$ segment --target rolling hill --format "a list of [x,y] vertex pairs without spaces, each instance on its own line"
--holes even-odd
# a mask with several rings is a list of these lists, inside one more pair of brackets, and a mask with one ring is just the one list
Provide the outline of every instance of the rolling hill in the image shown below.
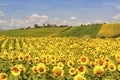
[[10,30],[6,30],[0,31],[0,36],[4,36],[2,35],[7,36],[16,37],[20,36],[18,37],[82,37],[86,35],[91,36],[89,37],[95,38],[102,25],[103,24],[98,24],[94,25],[86,25],[78,27],[77,26],[71,27],[66,27],[52,28],[41,28],[27,29],[22,30],[18,29]]
[[120,37],[120,23],[115,23],[117,24],[103,24],[100,30],[97,35],[98,37],[105,38],[111,38]]

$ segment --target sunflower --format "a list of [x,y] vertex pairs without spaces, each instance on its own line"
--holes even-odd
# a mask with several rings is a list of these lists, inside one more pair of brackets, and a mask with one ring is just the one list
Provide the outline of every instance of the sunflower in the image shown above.
[[65,60],[67,59],[63,57],[59,59],[61,60],[60,61],[65,64],[67,60]]
[[93,70],[93,73],[98,77],[102,76],[104,73],[104,68],[101,66],[95,66]]
[[25,54],[25,59],[29,59],[30,58],[30,54],[26,53],[28,54]]
[[19,61],[23,61],[24,60],[24,56],[23,55],[19,55],[18,58]]
[[18,60],[18,56],[16,56],[15,55],[14,60]]
[[71,60],[70,59],[67,63],[68,67],[73,67],[74,66],[74,62]]
[[96,63],[92,61],[91,60],[90,65],[91,67],[95,67]]
[[33,59],[32,58],[28,58],[27,60],[29,63],[33,63]]
[[55,66],[53,69],[53,72],[55,76],[62,77],[64,76],[64,70],[59,67]]
[[10,55],[6,52],[4,54],[5,59],[6,58]]
[[38,63],[39,61],[39,57],[35,57],[34,59],[35,63]]
[[104,60],[98,60],[97,64],[100,66],[104,66],[103,67],[106,65]]
[[118,59],[116,60],[117,64],[120,64],[120,59]]
[[89,60],[87,56],[84,55],[80,57],[80,60],[81,64],[87,64]]
[[4,73],[0,73],[0,80],[8,80],[8,74]]
[[46,62],[46,65],[50,65],[50,61],[48,59]]
[[116,70],[116,65],[113,63],[109,63],[108,66],[108,70],[111,71],[111,72]]
[[11,69],[11,71],[12,75],[16,76],[20,75],[21,71],[19,67],[17,66],[13,66]]
[[55,55],[51,55],[51,59],[54,60],[56,60],[56,56]]
[[35,66],[32,67],[32,72],[35,73],[37,73],[37,67]]
[[81,60],[79,59],[78,58],[77,63],[80,65],[81,64]]
[[74,68],[70,68],[69,70],[69,74],[72,75],[76,74],[76,69]]
[[110,60],[108,56],[106,56],[105,59],[104,59],[107,64]]
[[21,67],[21,73],[26,73],[26,68],[25,67]]
[[21,73],[25,73],[26,72],[26,68],[22,65],[24,64],[18,64],[14,66],[18,67],[20,69]]
[[104,59],[104,55],[101,54],[99,55],[100,59]]
[[64,68],[64,64],[62,62],[58,62],[57,65],[59,67],[62,69]]
[[9,56],[8,59],[10,62],[13,62],[13,57],[11,56]]
[[50,61],[51,65],[56,65],[56,60],[52,60]]
[[87,70],[85,66],[78,66],[77,71],[78,73],[83,74],[87,73]]
[[74,80],[86,80],[86,78],[80,74],[77,74],[74,78]]
[[119,54],[115,54],[115,58],[118,59],[120,59],[120,55]]
[[118,71],[120,71],[120,63],[117,68],[118,68]]
[[45,64],[41,63],[40,62],[37,66],[37,72],[41,74],[45,74],[46,72],[46,68]]

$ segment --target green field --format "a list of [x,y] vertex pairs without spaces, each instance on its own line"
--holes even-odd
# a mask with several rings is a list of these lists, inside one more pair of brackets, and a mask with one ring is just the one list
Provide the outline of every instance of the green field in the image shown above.
[[96,24],[98,25],[90,25],[79,27],[74,27],[76,26],[71,27],[67,27],[57,28],[42,28],[28,29],[22,30],[18,29],[12,30],[6,30],[0,31],[0,36],[4,36],[2,35],[7,36],[16,37],[20,36],[18,37],[82,37],[86,35],[90,35],[89,36],[94,38],[94,36],[95,38],[102,25],[100,24]]
[[92,38],[101,37],[99,38],[106,37],[112,38],[119,37],[120,35],[120,24],[116,23],[117,24],[98,24],[88,25],[80,26],[66,27],[62,27],[46,28],[38,28],[26,29],[20,30],[22,29],[5,30],[0,31],[0,36],[4,36],[17,37],[83,37]]

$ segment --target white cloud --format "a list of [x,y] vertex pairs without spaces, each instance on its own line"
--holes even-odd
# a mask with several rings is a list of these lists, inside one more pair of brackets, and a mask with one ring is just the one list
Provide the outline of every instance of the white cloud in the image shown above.
[[13,19],[13,18],[9,20],[0,20],[0,26],[4,27],[2,28],[4,29],[8,29],[19,28],[24,26],[25,28],[24,24],[25,26],[24,21],[17,19]]
[[31,14],[33,15],[29,16],[28,20],[31,21],[35,22],[33,21],[37,22],[35,21],[43,22],[43,23],[47,21],[48,21],[48,16],[44,15],[41,16],[37,14]]
[[52,24],[56,24],[59,25],[61,22],[61,20],[57,18],[55,18],[49,22]]
[[73,16],[74,17],[69,18],[72,20],[76,20],[77,18]]
[[61,23],[61,24],[66,25],[67,25],[68,21],[67,20],[63,20]]
[[86,22],[83,24],[88,25],[90,24],[90,22]]
[[11,26],[21,27],[20,26],[22,27],[24,25],[24,21],[17,19],[12,18],[12,19],[8,21],[8,25]]
[[[13,18],[8,20],[0,20],[0,26],[1,26],[5,29],[11,29],[15,28],[28,27],[28,26],[33,27],[34,25],[35,24],[42,25],[42,24],[47,22],[48,20],[48,16],[44,15],[40,16],[42,15],[35,14],[32,14],[32,15],[25,19],[26,20],[17,19]],[[9,26],[9,27],[8,28],[8,26]]]
[[100,20],[95,20],[94,23],[102,23],[102,21]]
[[[44,23],[48,24],[47,23],[59,25],[79,25],[82,23],[75,20],[78,19],[76,17],[72,17],[69,19],[68,20],[64,19],[54,18],[50,20],[48,20],[48,16],[44,15],[34,14],[29,15],[31,16],[25,17],[27,18],[23,20],[23,19],[12,18],[8,20],[0,20],[0,27],[1,25],[3,29],[11,29],[20,28],[24,27],[22,28],[28,27],[32,27],[35,25],[33,24],[43,25]],[[84,24],[89,24],[89,22],[87,23],[84,22]],[[99,22],[101,21],[96,21]]]
[[0,11],[0,16],[5,16],[5,15],[3,11]]
[[5,20],[0,20],[0,24],[4,24],[8,21]]
[[120,19],[120,13],[112,17],[112,19],[116,19],[116,20]]

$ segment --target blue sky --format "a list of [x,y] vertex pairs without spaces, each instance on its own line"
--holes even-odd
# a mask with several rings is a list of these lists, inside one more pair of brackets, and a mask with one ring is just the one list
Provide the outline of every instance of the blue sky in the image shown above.
[[37,23],[41,25],[44,23],[49,23],[56,24],[61,25],[59,24],[77,25],[91,23],[95,23],[112,22],[119,22],[120,20],[120,0],[0,0],[0,27],[4,29],[9,29],[23,27],[33,26],[34,23]]

